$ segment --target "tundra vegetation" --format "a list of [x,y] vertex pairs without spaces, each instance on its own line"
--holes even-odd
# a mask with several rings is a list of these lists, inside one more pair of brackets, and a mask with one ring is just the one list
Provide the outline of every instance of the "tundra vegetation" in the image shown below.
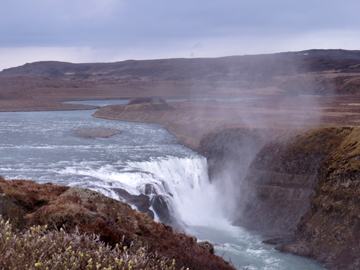
[[[51,184],[39,184],[33,181],[19,180],[6,180],[0,177],[0,213],[6,221],[1,223],[0,234],[0,253],[5,254],[0,260],[0,269],[34,269],[38,267],[42,269],[104,269],[214,269],[234,270],[232,266],[219,256],[213,254],[213,246],[206,242],[198,243],[196,238],[174,231],[171,227],[152,220],[147,214],[136,211],[127,204],[113,199],[94,191],[81,188],[73,188]],[[10,259],[12,264],[10,268]]]
[[30,229],[22,231],[17,230],[7,221],[5,222],[1,217],[0,226],[0,259],[0,269],[50,269],[54,270],[61,269],[145,269],[175,269],[175,260],[170,260],[156,253],[148,253],[145,248],[140,248],[135,251],[120,243],[113,247],[99,240],[99,236],[77,233],[67,233],[62,228],[58,231],[53,229],[49,231],[48,226],[32,226]]

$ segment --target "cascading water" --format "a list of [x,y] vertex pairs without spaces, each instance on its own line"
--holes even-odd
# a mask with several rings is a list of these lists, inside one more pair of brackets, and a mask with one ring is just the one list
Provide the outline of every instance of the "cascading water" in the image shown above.
[[[159,193],[168,195],[169,201],[177,218],[189,226],[201,225],[204,226],[217,226],[221,223],[229,223],[222,215],[222,211],[219,202],[220,197],[214,186],[210,184],[207,172],[207,163],[204,157],[197,156],[187,157],[188,158],[168,157],[159,159],[155,159],[145,162],[133,162],[129,163],[130,166],[138,168],[143,171],[150,172],[162,179],[165,184],[162,190],[158,190]],[[214,219],[215,215],[218,218]]]
[[[205,158],[178,144],[174,138],[163,127],[156,125],[105,120],[91,117],[92,111],[73,111],[71,112],[47,112],[1,113],[0,124],[0,174],[7,179],[24,179],[35,180],[41,183],[51,182],[56,184],[82,187],[93,189],[116,199],[121,199],[116,191],[117,188],[123,189],[134,195],[147,194],[152,198],[162,198],[168,203],[171,213],[186,232],[195,236],[199,239],[212,241],[221,256],[223,252],[226,259],[231,258],[237,267],[249,265],[249,269],[323,269],[311,260],[277,252],[273,247],[262,243],[262,238],[241,228],[232,226],[222,211],[226,194],[219,194],[219,189],[209,181],[207,174],[207,164]],[[86,139],[73,136],[77,128],[102,128],[123,130],[122,134],[107,138]]]

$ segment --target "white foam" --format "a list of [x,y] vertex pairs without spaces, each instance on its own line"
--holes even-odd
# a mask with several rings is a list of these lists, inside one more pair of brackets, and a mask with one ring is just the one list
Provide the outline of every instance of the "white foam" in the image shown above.
[[[222,213],[221,201],[222,195],[218,193],[218,189],[209,182],[207,171],[207,162],[205,158],[201,156],[196,155],[182,158],[171,156],[159,158],[153,158],[148,161],[137,162],[133,161],[123,162],[119,162],[114,165],[107,164],[100,167],[98,163],[84,162],[79,163],[73,162],[62,164],[61,169],[57,169],[55,173],[77,180],[68,184],[71,186],[83,186],[98,190],[103,193],[109,196],[111,188],[122,188],[134,195],[145,194],[146,185],[149,184],[155,189],[155,193],[166,196],[169,200],[170,206],[178,219],[191,226],[229,227],[231,226],[229,222]],[[110,194],[113,199],[117,195]]]
[[154,174],[165,182],[165,188],[164,193],[169,192],[172,196],[173,200],[174,212],[178,214],[180,219],[190,226],[212,226],[216,227],[223,226],[229,226],[229,221],[223,216],[220,202],[219,201],[221,197],[217,190],[209,181],[207,170],[207,162],[205,158],[200,156],[192,156],[186,158],[170,157],[153,159],[146,162],[129,162],[128,165]]

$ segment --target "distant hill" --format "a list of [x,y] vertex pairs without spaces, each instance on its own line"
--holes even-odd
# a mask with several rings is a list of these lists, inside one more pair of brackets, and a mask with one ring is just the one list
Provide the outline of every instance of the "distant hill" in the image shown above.
[[29,63],[22,66],[6,69],[0,72],[0,110],[34,110],[45,109],[50,110],[64,108],[64,104],[59,105],[58,101],[97,99],[109,99],[151,97],[174,98],[229,98],[258,97],[281,95],[329,95],[338,94],[347,95],[360,94],[360,51],[334,50],[308,50],[297,52],[287,52],[272,54],[233,56],[214,58],[190,58],[143,60],[130,60],[111,63],[85,63],[77,64],[64,62],[48,61]]
[[347,59],[360,60],[360,50],[351,50],[331,49],[326,50],[322,49],[311,49],[313,50],[309,50],[298,52],[290,52],[290,54],[301,54],[308,57],[319,58],[324,58],[343,59]]
[[110,63],[86,63],[78,64],[63,62],[47,61],[28,63],[22,66],[6,69],[0,72],[0,77],[29,76],[39,76],[45,78],[59,80],[94,81],[144,80],[164,80],[171,81],[194,80],[225,80],[236,81],[245,79],[263,81],[275,76],[290,75],[309,72],[319,72],[329,70],[336,70],[340,72],[360,72],[360,51],[336,50],[307,50],[298,52],[288,52],[273,54],[234,56],[216,58],[174,59],[146,60],[132,60]]

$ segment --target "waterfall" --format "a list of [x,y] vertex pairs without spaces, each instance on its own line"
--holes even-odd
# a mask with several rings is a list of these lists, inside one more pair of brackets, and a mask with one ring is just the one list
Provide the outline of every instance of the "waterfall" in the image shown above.
[[[222,224],[229,224],[222,214],[221,203],[221,197],[217,189],[210,183],[207,171],[207,162],[205,158],[201,156],[193,156],[184,158],[172,157],[162,158],[154,158],[149,161],[139,162],[129,162],[128,165],[138,169],[142,172],[149,172],[164,183],[163,185],[157,185],[157,188],[164,187],[156,191],[167,196],[170,200],[170,204],[177,218],[186,224],[192,226],[213,226],[217,227]],[[140,193],[144,193],[143,189]]]
[[[99,165],[95,163],[88,162],[79,164],[70,164],[64,168],[57,170],[57,173],[70,179],[74,179],[69,185],[89,188],[100,192],[115,199],[123,200],[120,194],[113,191],[119,188],[125,190],[132,195],[146,194],[152,202],[151,210],[155,211],[155,220],[159,220],[183,228],[187,226],[196,226],[223,227],[229,223],[223,215],[222,204],[224,200],[224,196],[220,194],[219,189],[210,183],[207,170],[208,171],[206,158],[199,155],[192,155],[187,157],[183,157],[169,156],[152,158],[146,161],[130,161]],[[161,218],[160,211],[168,211],[165,217]]]
[[[200,240],[207,240],[214,243],[216,250],[227,259],[231,258],[234,264],[239,268],[249,264],[248,269],[254,270],[263,269],[275,270],[323,269],[319,265],[305,259],[276,251],[273,247],[262,243],[262,237],[247,230],[230,225],[224,214],[232,219],[231,214],[237,211],[233,199],[239,187],[231,185],[233,176],[230,168],[210,182],[207,173],[207,163],[205,158],[178,144],[170,134],[162,127],[157,125],[106,120],[93,118],[88,111],[55,111],[53,112],[29,112],[1,113],[0,138],[0,174],[7,179],[32,179],[40,183],[51,183],[92,189],[115,199],[125,200],[118,191],[122,189],[138,200],[141,194],[141,199],[147,196],[152,203],[157,201],[174,216],[186,232]],[[72,136],[79,127],[91,128],[97,127],[123,130],[123,134],[104,139],[85,139]],[[149,210],[158,210],[153,203]],[[134,202],[133,207],[140,209]],[[159,215],[154,220],[159,220]]]

